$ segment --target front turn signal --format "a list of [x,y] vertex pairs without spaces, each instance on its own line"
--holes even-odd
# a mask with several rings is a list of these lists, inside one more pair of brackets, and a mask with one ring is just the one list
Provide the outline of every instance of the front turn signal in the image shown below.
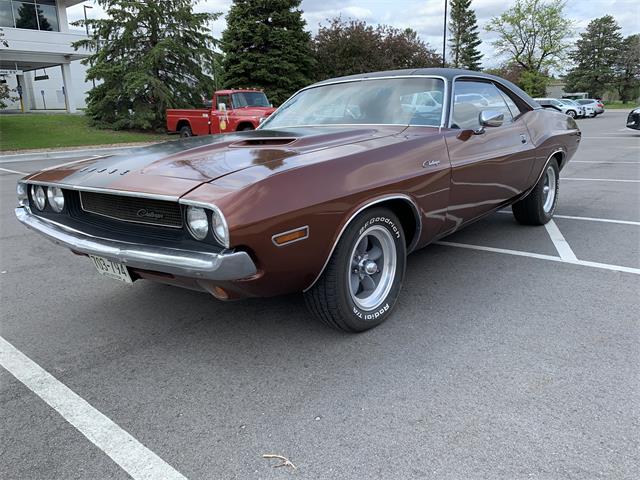
[[302,240],[308,238],[309,234],[309,226],[304,226],[291,230],[276,234],[272,236],[272,241],[275,245],[279,247]]

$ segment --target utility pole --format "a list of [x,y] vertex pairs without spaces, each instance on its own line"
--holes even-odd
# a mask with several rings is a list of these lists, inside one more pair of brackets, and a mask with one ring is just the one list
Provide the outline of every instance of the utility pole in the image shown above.
[[446,56],[446,44],[447,22],[447,16],[448,0],[443,0],[445,1],[444,10],[443,34],[443,40],[442,61],[442,67],[445,68],[446,64],[445,58]]

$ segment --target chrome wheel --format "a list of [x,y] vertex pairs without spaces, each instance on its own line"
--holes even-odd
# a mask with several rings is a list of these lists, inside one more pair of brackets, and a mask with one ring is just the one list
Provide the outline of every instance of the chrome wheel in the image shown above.
[[363,310],[372,310],[380,306],[386,298],[393,285],[397,267],[397,255],[395,242],[389,230],[381,226],[375,225],[365,230],[358,238],[349,258],[351,259],[348,274],[349,291],[352,301]]
[[551,166],[548,166],[545,175],[543,189],[543,208],[544,212],[548,214],[552,209],[554,205],[556,193],[556,183],[557,181],[555,169]]

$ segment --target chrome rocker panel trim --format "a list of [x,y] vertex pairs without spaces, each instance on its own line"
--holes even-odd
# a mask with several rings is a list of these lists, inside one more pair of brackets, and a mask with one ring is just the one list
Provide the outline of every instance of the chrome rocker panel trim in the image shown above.
[[34,230],[56,244],[66,247],[75,252],[100,256],[122,263],[130,267],[161,272],[185,277],[212,280],[236,280],[248,278],[258,273],[256,267],[250,256],[245,252],[218,253],[186,250],[132,243],[92,236],[58,223],[36,216],[25,207],[15,208],[16,218],[28,228]]

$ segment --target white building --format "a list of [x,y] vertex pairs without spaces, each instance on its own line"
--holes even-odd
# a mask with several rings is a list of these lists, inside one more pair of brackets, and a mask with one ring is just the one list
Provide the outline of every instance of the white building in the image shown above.
[[[75,112],[78,106],[84,106],[84,97],[89,86],[84,81],[86,68],[77,61],[88,56],[85,51],[75,51],[71,44],[86,37],[82,31],[69,31],[66,8],[80,3],[84,0],[0,0],[0,26],[4,33],[4,40],[9,44],[8,48],[0,47],[0,80],[6,81],[11,88],[16,88],[19,83],[22,88],[23,101],[25,110],[65,108],[69,112]],[[12,104],[7,108],[18,108],[19,104]]]

